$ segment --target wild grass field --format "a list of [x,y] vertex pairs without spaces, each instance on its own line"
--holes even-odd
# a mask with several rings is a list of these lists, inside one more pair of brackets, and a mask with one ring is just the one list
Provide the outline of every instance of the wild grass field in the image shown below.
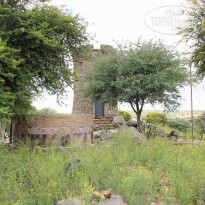
[[[117,194],[121,195],[126,203],[130,205],[148,205],[153,203],[160,204],[182,204],[186,205],[191,204],[205,204],[205,144],[191,145],[177,145],[166,139],[156,138],[140,143],[128,132],[124,130],[120,130],[112,138],[106,141],[92,145],[78,148],[62,149],[49,147],[45,149],[39,147],[29,148],[24,146],[15,149],[5,146],[0,146],[0,204],[5,205],[37,205],[51,205],[64,198],[73,197],[77,196],[89,204],[92,197],[92,191],[101,191],[110,188]],[[80,158],[80,162],[76,163],[71,162],[76,155]]]

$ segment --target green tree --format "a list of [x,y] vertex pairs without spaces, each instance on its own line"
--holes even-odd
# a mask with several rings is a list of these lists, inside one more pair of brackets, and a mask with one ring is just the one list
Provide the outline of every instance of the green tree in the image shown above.
[[182,11],[183,15],[187,15],[187,22],[184,27],[178,28],[179,30],[178,35],[182,35],[183,39],[182,40],[190,43],[191,61],[192,64],[193,62],[196,68],[196,73],[195,73],[198,80],[202,80],[205,76],[205,18],[204,20],[205,12],[205,1],[203,0],[187,0],[188,4],[188,6],[187,4],[188,9]]
[[117,49],[110,50],[98,56],[91,65],[92,69],[87,73],[86,80],[85,95],[90,97],[94,100],[100,100],[105,103],[117,104],[117,102],[128,102],[137,116],[138,126],[138,130],[140,130],[140,119],[142,110],[144,105],[150,103],[153,105],[158,103],[163,104],[166,109],[173,109],[179,105],[180,93],[179,88],[185,83],[187,75],[185,67],[181,63],[179,56],[170,48],[166,46],[159,41],[155,43],[153,40],[147,41],[143,41],[139,40],[136,44],[132,43],[123,47],[122,45]]
[[83,20],[77,16],[72,15],[67,11],[63,11],[55,7],[44,4],[45,0],[38,0],[34,1],[28,0],[5,0],[0,2],[0,61],[0,75],[1,93],[2,97],[0,102],[1,110],[1,116],[9,117],[14,115],[17,116],[27,113],[31,106],[32,99],[39,93],[44,90],[51,94],[57,94],[58,98],[65,93],[65,88],[72,85],[74,77],[72,70],[68,67],[74,56],[80,57],[88,50],[87,45],[89,41],[89,37],[86,33],[86,25]]

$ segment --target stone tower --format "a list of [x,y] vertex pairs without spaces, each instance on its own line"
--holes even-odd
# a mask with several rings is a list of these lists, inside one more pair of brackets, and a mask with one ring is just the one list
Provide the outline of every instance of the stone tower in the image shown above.
[[[86,60],[77,60],[77,62],[74,62],[74,67],[76,74],[78,77],[79,81],[74,83],[74,95],[73,108],[72,113],[75,114],[93,114],[94,118],[102,117],[111,118],[118,115],[118,109],[116,104],[116,106],[112,106],[108,104],[105,104],[105,106],[102,102],[96,101],[98,102],[92,102],[90,98],[85,98],[83,94],[83,89],[85,85],[86,84],[80,81],[80,80],[84,78],[85,72],[90,69],[88,65]],[[92,52],[104,52],[102,51],[106,49],[104,48],[110,48],[110,46],[105,45],[101,45],[100,49],[93,49]]]

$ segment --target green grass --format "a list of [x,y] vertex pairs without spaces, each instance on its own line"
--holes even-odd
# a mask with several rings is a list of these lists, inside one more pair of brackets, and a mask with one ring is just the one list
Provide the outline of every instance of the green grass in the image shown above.
[[[176,111],[170,112],[166,112],[166,114],[169,120],[170,119],[191,119],[191,111],[184,110],[182,111]],[[159,112],[163,113],[164,112],[159,110],[157,111],[150,110],[146,110],[142,112],[142,116],[140,117],[145,117],[146,115],[147,114],[151,112]],[[205,111],[195,110],[197,111],[193,111],[193,114],[195,118],[199,116],[201,115],[199,114],[201,114]],[[136,113],[135,115],[134,111],[127,111],[133,116],[131,117],[136,118]]]
[[[126,131],[121,130],[110,141],[83,148],[74,148],[61,150],[57,148],[43,150],[37,147],[32,150],[26,147],[19,148],[14,150],[0,145],[0,204],[9,205],[13,204],[20,205],[28,204],[32,205],[36,204],[41,205],[50,205],[63,198],[77,196],[88,201],[91,199],[91,194],[93,190],[100,191],[112,188],[115,193],[121,195],[126,203],[131,205],[150,204],[154,201],[160,201],[164,204],[205,204],[205,145],[199,145],[195,146],[187,145],[175,145],[170,141],[160,139],[156,138],[140,144]],[[77,154],[81,161],[79,165],[73,166],[66,174],[66,168]]]

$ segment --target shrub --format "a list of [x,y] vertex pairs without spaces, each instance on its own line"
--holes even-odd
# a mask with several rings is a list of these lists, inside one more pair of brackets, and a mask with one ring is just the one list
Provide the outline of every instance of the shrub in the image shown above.
[[203,112],[195,121],[199,132],[202,138],[203,134],[205,134],[205,112]]
[[126,111],[119,111],[119,115],[124,117],[125,121],[128,121],[126,122],[130,121],[131,117],[132,118],[131,114]]
[[147,122],[147,123],[160,124],[160,123],[164,124],[166,123],[168,119],[166,115],[167,114],[156,112],[150,112],[152,113],[148,113],[144,118],[141,118]]
[[172,128],[177,130],[181,132],[185,132],[185,128],[187,130],[191,130],[191,122],[187,120],[183,119],[174,119],[176,120],[171,120],[167,121],[167,125]]

